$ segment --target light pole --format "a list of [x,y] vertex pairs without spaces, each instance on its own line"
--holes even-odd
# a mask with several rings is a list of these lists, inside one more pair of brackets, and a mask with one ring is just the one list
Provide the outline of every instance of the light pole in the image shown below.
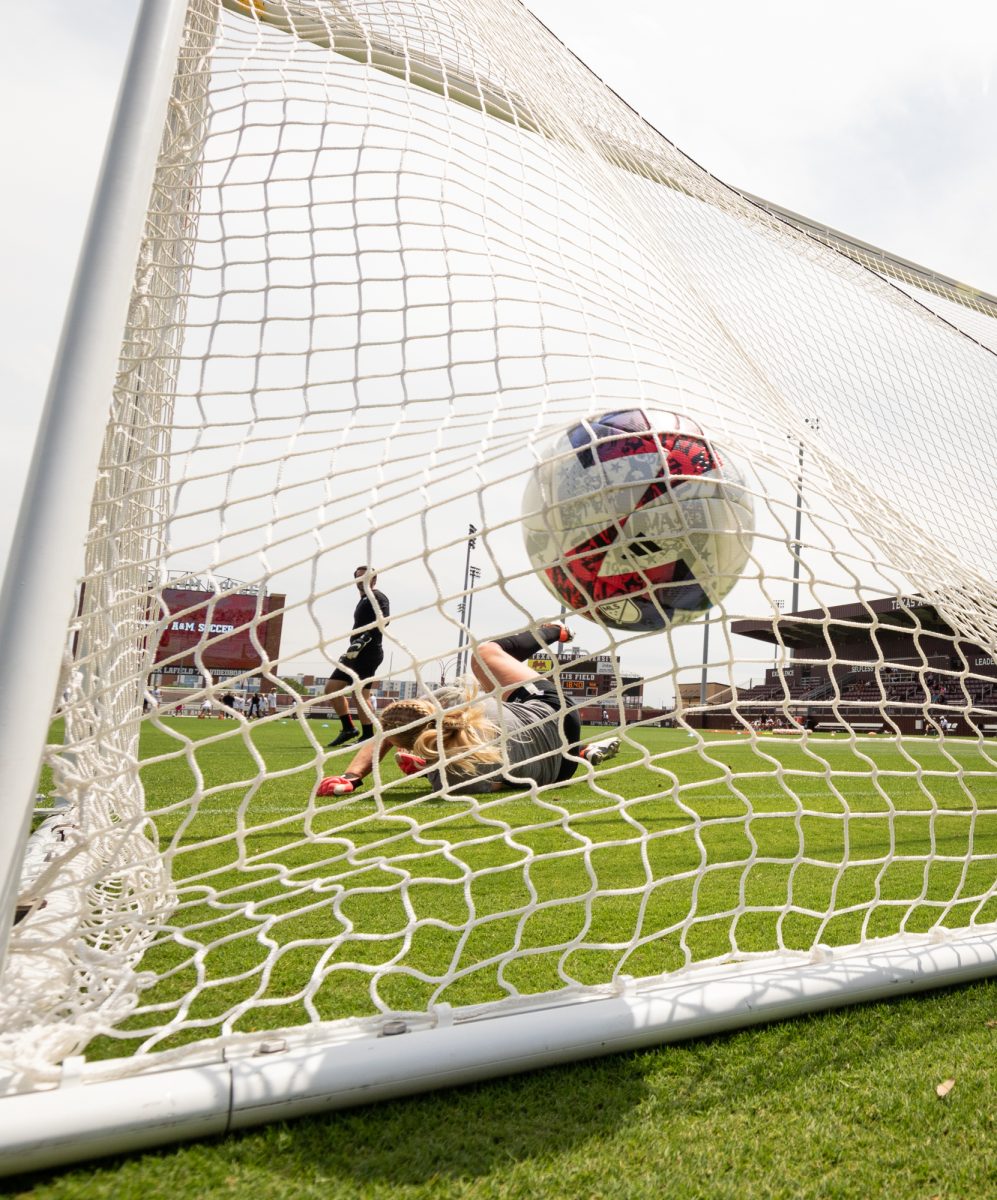
[[480,578],[481,570],[477,566],[471,565],[468,569],[468,579],[469,589],[466,596],[466,602],[464,618],[464,624],[466,628],[465,648],[463,652],[464,661],[462,661],[460,674],[466,669],[467,646],[469,646],[474,593],[473,589],[475,581]]
[[704,616],[703,660],[700,687],[700,705],[703,710],[701,716],[702,728],[706,726],[706,717],[705,708],[707,701],[707,680],[710,622],[710,609],[706,609]]
[[[791,546],[793,554],[793,577],[791,611],[795,614],[798,608],[801,540],[803,505],[804,443],[801,439],[798,448],[798,464],[796,488],[797,499],[795,525],[795,539]],[[805,418],[805,424],[815,432],[819,431],[820,420],[817,416]]]
[[464,576],[461,601],[458,607],[461,623],[458,639],[458,675],[462,674],[463,668],[464,647],[468,639],[469,610],[468,597],[468,588],[472,570],[470,562],[471,552],[475,547],[477,529],[473,524],[469,524]]

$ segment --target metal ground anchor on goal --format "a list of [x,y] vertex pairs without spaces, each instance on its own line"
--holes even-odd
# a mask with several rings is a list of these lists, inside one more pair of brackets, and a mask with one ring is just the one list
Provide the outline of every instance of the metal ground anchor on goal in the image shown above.
[[383,1037],[397,1036],[408,1032],[409,1028],[407,1022],[401,1019],[393,1019],[385,1022],[382,1026],[378,1036]]
[[257,1048],[256,1055],[269,1055],[286,1052],[289,1048],[287,1040],[282,1038],[273,1038],[262,1041]]

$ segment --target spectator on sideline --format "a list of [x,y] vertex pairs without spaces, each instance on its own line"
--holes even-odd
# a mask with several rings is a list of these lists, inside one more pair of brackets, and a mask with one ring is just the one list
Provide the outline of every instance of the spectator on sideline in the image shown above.
[[353,631],[346,651],[326,683],[325,694],[330,696],[333,709],[342,726],[338,735],[327,745],[331,749],[357,738],[358,733],[349,710],[349,695],[356,694],[360,720],[359,741],[364,742],[373,735],[373,719],[369,696],[375,673],[383,659],[383,628],[387,625],[390,609],[388,598],[376,588],[377,574],[368,564],[355,568],[353,576],[361,597],[354,611]]

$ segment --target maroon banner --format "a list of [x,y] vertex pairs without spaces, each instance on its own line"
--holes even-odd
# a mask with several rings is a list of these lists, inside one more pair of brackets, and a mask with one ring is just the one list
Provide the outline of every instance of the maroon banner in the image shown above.
[[168,666],[246,671],[258,668],[264,659],[274,662],[279,658],[280,642],[285,596],[273,594],[266,596],[239,594],[220,596],[210,592],[165,588],[160,595],[166,612],[161,614],[158,624],[161,631],[155,659],[156,663]]

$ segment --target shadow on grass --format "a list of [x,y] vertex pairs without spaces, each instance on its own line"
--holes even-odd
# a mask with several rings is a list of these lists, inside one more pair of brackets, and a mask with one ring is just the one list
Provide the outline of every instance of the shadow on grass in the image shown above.
[[643,1077],[634,1055],[615,1056],[246,1129],[236,1133],[0,1180],[0,1195],[70,1197],[132,1196],[138,1181],[175,1179],[180,1175],[199,1182],[196,1189],[168,1193],[180,1197],[212,1194],[212,1184],[233,1186],[234,1180],[287,1180],[287,1190],[261,1191],[259,1195],[299,1195],[291,1181],[325,1180],[354,1185],[362,1195],[372,1183],[403,1188],[424,1186],[434,1180],[461,1181],[486,1176],[518,1162],[551,1159],[591,1141],[600,1143],[626,1124],[648,1096]]
[[325,1174],[362,1183],[378,1180],[398,1186],[421,1185],[432,1179],[470,1179],[490,1174],[514,1162],[549,1158],[571,1152],[590,1140],[600,1142],[628,1123],[648,1095],[642,1073],[622,1055],[546,1070],[351,1110],[268,1129],[266,1141],[273,1146],[292,1134],[298,1155],[310,1153]]

